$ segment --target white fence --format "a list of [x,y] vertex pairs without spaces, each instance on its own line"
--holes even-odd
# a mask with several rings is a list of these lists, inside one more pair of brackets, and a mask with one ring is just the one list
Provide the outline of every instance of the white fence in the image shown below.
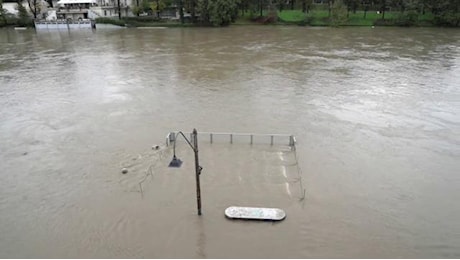
[[90,29],[94,27],[94,21],[92,21],[88,19],[83,19],[85,20],[77,21],[60,20],[52,21],[35,21],[35,28],[38,30],[42,30],[46,29],[51,30],[56,29],[60,30],[79,29]]

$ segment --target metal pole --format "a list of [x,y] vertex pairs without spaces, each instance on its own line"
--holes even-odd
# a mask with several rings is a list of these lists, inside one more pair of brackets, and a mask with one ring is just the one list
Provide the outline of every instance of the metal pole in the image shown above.
[[200,178],[199,176],[201,172],[201,167],[199,166],[198,149],[198,141],[197,137],[198,137],[196,129],[193,129],[193,137],[194,135],[193,141],[194,145],[193,149],[195,154],[195,160],[196,180],[196,189],[197,201],[197,205],[198,215],[201,215],[201,197],[200,182]]

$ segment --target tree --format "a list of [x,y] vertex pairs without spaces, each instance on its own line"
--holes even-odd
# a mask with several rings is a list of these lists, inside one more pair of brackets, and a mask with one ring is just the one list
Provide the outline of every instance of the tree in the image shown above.
[[379,9],[382,14],[382,15],[381,19],[384,20],[385,18],[385,13],[387,8],[387,4],[388,4],[387,0],[380,0],[378,1],[380,5]]
[[282,12],[284,8],[284,1],[282,0],[280,0],[278,4],[279,10],[279,12]]
[[333,1],[335,0],[327,0],[328,6],[328,17],[331,17],[332,9]]
[[421,3],[422,10],[422,14],[425,14],[426,10],[429,9],[429,2],[431,1],[427,0],[419,0],[421,1],[420,5]]
[[250,0],[241,0],[239,4],[239,8],[241,11],[242,15],[243,15],[249,10]]
[[183,0],[178,0],[178,2],[179,14],[181,23],[184,24],[184,9],[183,11],[184,7]]
[[433,13],[435,14],[435,18],[434,20],[435,24],[442,26],[453,26],[457,27],[460,26],[460,1],[458,0],[440,0],[435,3],[434,2]]
[[260,16],[263,16],[263,11],[264,1],[262,0],[258,0],[259,8],[260,12]]
[[370,4],[370,0],[363,0],[362,4],[364,9],[364,14],[363,18],[366,19],[367,12],[369,7],[371,3]]
[[309,12],[312,4],[313,0],[302,0],[302,12],[307,13]]
[[32,13],[34,17],[34,19],[36,19],[38,14],[40,13],[41,9],[40,0],[27,0],[27,1],[29,8],[29,9]]
[[18,15],[19,19],[18,21],[18,25],[22,26],[26,26],[30,24],[30,18],[28,13],[26,9],[22,4],[21,2],[18,2]]
[[160,14],[161,12],[166,6],[165,2],[161,0],[155,0],[155,2],[153,2],[150,4],[150,8],[156,12],[157,19],[158,18],[160,18]]
[[253,18],[259,10],[260,4],[260,0],[240,0],[239,2],[239,6],[241,10],[243,15],[244,15],[245,12],[249,12],[250,16],[250,18]]
[[238,12],[238,0],[214,0],[210,1],[206,0],[198,0],[198,9],[201,16],[201,21],[205,24],[216,26],[226,26],[235,20]]
[[420,0],[399,0],[400,4],[402,5],[403,9],[402,11],[408,10],[412,10],[418,12],[422,9],[422,4]]
[[134,15],[139,16],[140,16],[141,9],[140,8],[138,5],[134,5],[136,6],[131,7],[131,10]]
[[196,4],[197,6],[196,0],[190,0],[191,2],[191,4],[190,9],[192,22],[195,23],[196,21]]
[[0,19],[3,20],[3,24],[6,24],[4,25],[8,24],[8,22],[6,16],[7,11],[4,9],[3,8],[3,0],[0,0]]
[[358,7],[361,1],[359,0],[348,0],[343,2],[347,5],[348,10],[352,10],[354,14],[355,13],[356,13]]
[[337,26],[345,24],[347,20],[347,8],[345,4],[344,4],[342,0],[335,0],[333,5],[332,6],[331,11],[330,24],[333,26]]

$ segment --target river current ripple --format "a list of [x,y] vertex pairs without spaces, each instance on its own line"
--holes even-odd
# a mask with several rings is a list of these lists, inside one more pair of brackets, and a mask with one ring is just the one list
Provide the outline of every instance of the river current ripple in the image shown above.
[[[440,28],[335,28],[234,26],[229,28],[135,29],[46,32],[0,30],[0,232],[0,258],[154,258],[158,257],[275,258],[460,258],[460,205],[456,200],[460,193],[460,31]],[[194,128],[206,132],[283,133],[296,135],[300,178],[294,154],[285,147],[250,146],[242,144],[214,143],[200,139],[200,159],[204,168],[202,176],[203,216],[195,216],[193,154],[183,142],[177,149],[184,161],[183,169],[173,170],[166,167],[172,151],[164,146],[165,135],[172,130],[190,131]],[[231,221],[224,218],[224,209],[232,205],[278,207],[286,210],[287,218],[281,223]],[[299,181],[305,189],[306,199],[300,200]],[[121,174],[121,168],[128,168],[128,175]],[[152,145],[160,145],[160,150],[151,150]]]

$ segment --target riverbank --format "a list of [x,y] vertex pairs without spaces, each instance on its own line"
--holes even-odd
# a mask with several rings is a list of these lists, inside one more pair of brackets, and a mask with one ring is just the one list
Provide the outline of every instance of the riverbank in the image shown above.
[[[300,10],[285,10],[278,13],[276,17],[271,17],[265,13],[261,16],[252,16],[247,13],[239,16],[231,25],[285,25],[308,26],[333,26],[337,27],[348,26],[377,26],[422,27],[445,26],[437,20],[436,16],[431,13],[426,13],[421,15],[409,12],[405,13],[395,12],[386,12],[385,15],[375,11],[363,12],[365,11],[350,12],[343,14],[343,17],[334,16],[330,17],[328,11],[322,10],[312,11],[308,13],[304,13]],[[106,18],[98,18],[96,23],[106,23],[129,27],[195,27],[199,25],[188,23],[183,24],[179,21],[175,20],[163,20],[133,17],[117,20]]]
[[[408,12],[404,13],[398,12],[386,12],[384,15],[375,11],[363,12],[365,11],[347,12],[343,13],[339,16],[335,15],[330,16],[327,10],[315,10],[305,13],[300,10],[284,10],[279,12],[274,16],[264,13],[260,16],[255,16],[248,13],[241,14],[231,25],[285,25],[308,26],[332,26],[336,27],[349,26],[379,26],[416,27],[431,27],[436,26],[443,27],[447,25],[433,14],[428,12],[424,14],[420,14],[413,12]],[[151,16],[149,17],[125,17],[121,19],[101,18],[96,19],[96,24],[110,24],[125,27],[198,27],[203,25],[188,22],[182,23],[178,20],[161,20],[156,17]],[[15,27],[20,25],[12,21],[8,23],[0,24],[0,27]],[[25,25],[32,28],[34,23],[29,23]],[[449,27],[458,27],[460,23],[456,22],[456,26]]]

